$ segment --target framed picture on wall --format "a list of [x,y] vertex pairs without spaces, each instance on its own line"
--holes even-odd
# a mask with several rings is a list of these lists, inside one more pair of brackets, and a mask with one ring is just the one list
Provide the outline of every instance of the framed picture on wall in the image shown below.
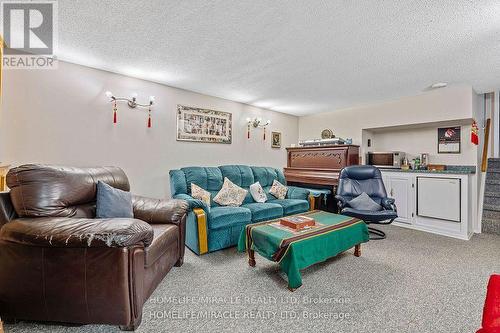
[[232,114],[227,112],[192,107],[181,105],[177,105],[177,141],[190,141],[208,143],[218,143],[231,144],[232,140]]
[[438,153],[460,153],[461,149],[461,129],[460,125],[455,127],[448,127],[438,128]]
[[272,132],[271,139],[271,144],[272,148],[281,148],[281,132]]

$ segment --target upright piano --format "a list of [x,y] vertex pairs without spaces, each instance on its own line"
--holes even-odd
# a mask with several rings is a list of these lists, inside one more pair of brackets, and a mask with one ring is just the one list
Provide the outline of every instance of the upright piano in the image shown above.
[[[330,189],[335,194],[338,183],[340,170],[346,166],[355,165],[359,164],[359,146],[355,145],[327,145],[323,146],[293,147],[287,148],[287,166],[284,170],[285,177],[288,184],[314,188],[325,188]],[[335,206],[332,199],[328,210],[335,210]]]

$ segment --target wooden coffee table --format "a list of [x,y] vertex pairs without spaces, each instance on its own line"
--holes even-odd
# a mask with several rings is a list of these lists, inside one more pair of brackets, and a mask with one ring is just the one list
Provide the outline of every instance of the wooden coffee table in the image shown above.
[[288,277],[288,288],[293,291],[302,285],[300,270],[312,265],[326,260],[354,247],[354,255],[358,257],[361,255],[361,244],[370,240],[366,224],[361,220],[346,216],[315,210],[296,215],[310,216],[316,220],[316,226],[307,230],[297,231],[279,224],[279,219],[272,220],[248,225],[243,229],[239,239],[238,250],[242,252],[247,250],[249,266],[255,267],[255,251],[269,260],[279,263],[281,269]]

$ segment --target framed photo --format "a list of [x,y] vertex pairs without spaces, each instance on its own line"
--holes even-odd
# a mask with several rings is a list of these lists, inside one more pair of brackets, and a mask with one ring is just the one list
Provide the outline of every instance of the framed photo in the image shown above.
[[281,148],[281,132],[272,132],[271,137],[271,144],[272,148]]
[[198,108],[181,105],[177,105],[177,141],[189,141],[209,143],[218,143],[231,144],[232,140],[232,114],[227,112]]
[[460,144],[461,146],[461,129],[460,125],[455,127],[448,127],[438,128],[438,153],[460,153],[461,149]]

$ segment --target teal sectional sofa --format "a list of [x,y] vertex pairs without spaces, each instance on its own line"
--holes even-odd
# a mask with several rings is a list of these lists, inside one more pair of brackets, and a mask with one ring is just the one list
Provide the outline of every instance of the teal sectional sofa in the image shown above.
[[[186,246],[199,255],[236,245],[241,229],[248,224],[300,213],[307,211],[310,207],[309,190],[297,187],[289,186],[286,198],[280,200],[268,193],[274,180],[278,180],[281,184],[286,184],[283,173],[278,169],[267,167],[254,167],[242,165],[226,165],[218,167],[188,167],[170,171],[170,180],[171,194],[173,198],[187,200],[191,208],[187,218],[186,231]],[[265,203],[255,203],[249,191],[241,207],[220,206],[212,200],[222,187],[225,176],[237,185],[248,190],[250,185],[258,181],[266,192],[268,199]],[[211,193],[211,204],[210,208],[201,201],[191,198],[191,183],[198,185]]]

